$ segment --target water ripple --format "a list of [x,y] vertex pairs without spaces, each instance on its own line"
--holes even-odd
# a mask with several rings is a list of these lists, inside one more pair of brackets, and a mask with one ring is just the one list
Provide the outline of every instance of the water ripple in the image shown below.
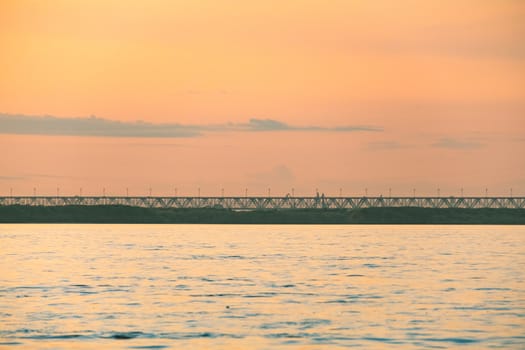
[[525,290],[524,267],[525,227],[481,226],[331,226],[102,225],[0,225],[3,273],[0,277],[0,348],[94,348],[111,349],[218,348],[369,348],[428,349],[453,348],[488,349],[495,348],[524,349]]

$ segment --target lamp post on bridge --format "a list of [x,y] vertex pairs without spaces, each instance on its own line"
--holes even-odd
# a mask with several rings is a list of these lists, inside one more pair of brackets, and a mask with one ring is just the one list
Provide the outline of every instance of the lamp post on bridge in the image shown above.
[[33,197],[36,197],[36,187],[34,187],[33,190]]

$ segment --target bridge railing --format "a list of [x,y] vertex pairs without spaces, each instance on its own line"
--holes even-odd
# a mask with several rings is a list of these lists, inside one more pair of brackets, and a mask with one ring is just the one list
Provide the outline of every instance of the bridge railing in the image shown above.
[[302,209],[352,209],[378,207],[409,207],[432,208],[492,208],[525,209],[525,197],[323,197],[292,197],[288,196],[282,197],[161,197],[89,196],[10,196],[8,197],[0,197],[0,206],[20,205],[29,206],[59,206],[78,205],[82,206],[115,205],[154,208],[222,208],[238,210]]

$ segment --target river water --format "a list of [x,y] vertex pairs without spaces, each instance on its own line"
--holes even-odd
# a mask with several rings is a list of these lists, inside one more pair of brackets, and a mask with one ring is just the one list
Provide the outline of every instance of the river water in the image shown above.
[[0,225],[0,348],[83,349],[189,349],[202,348],[225,349],[322,349],[354,347],[368,349],[438,349],[442,348],[485,349],[494,348],[525,349],[525,226],[449,226],[251,225]]

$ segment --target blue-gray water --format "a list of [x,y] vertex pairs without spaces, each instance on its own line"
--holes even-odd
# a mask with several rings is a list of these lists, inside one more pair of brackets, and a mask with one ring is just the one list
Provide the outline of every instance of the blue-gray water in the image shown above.
[[336,348],[411,349],[459,348],[464,349],[525,349],[525,226],[413,226],[155,225],[0,225],[0,348],[16,349],[37,348],[71,349],[96,348],[145,349],[171,348],[272,349]]

